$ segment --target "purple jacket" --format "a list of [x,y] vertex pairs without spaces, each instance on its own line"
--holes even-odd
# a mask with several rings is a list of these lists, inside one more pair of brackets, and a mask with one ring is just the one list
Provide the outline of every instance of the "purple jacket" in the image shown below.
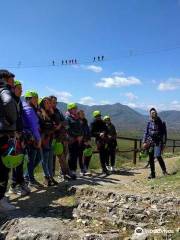
[[41,137],[40,136],[40,131],[39,120],[37,115],[34,109],[28,104],[30,103],[24,102],[22,103],[23,107],[23,126],[24,130],[29,132],[30,131],[34,138],[38,141],[39,141]]

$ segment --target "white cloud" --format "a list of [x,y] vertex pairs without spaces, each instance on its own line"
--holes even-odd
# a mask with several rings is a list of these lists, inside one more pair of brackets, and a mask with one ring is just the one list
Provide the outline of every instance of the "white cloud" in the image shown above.
[[93,65],[74,65],[71,67],[78,69],[79,68],[85,70],[91,71],[95,73],[99,73],[103,71],[103,68],[99,66]]
[[88,105],[90,106],[95,105],[103,105],[110,104],[110,102],[106,100],[96,101],[93,97],[87,96],[83,97],[79,100],[80,105],[81,104]]
[[84,97],[82,97],[79,102],[80,104],[89,105],[89,106],[94,105],[96,104],[94,99],[92,97],[88,96]]
[[106,78],[102,78],[100,82],[96,83],[96,86],[99,87],[105,88],[120,87],[124,87],[134,85],[140,85],[141,83],[141,81],[137,78],[133,76],[125,77],[127,76],[116,76],[118,75],[115,76]]
[[58,99],[58,101],[62,101],[67,103],[68,101],[69,103],[71,96],[72,98],[72,94],[68,92],[64,91],[58,91],[54,89],[47,86],[46,85],[46,89],[50,92],[54,94]]
[[99,66],[91,65],[83,65],[82,68],[86,70],[92,71],[93,72],[98,73],[102,72],[103,68]]
[[175,90],[180,88],[180,79],[176,78],[170,78],[169,80],[162,82],[158,85],[158,90],[161,91],[170,91]]
[[137,100],[138,98],[138,96],[137,96],[131,92],[128,92],[124,94],[130,101]]

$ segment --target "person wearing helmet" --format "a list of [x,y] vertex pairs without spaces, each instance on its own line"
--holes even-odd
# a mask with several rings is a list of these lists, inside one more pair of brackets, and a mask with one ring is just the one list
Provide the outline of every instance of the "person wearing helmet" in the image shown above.
[[54,123],[52,118],[53,114],[52,108],[51,106],[51,102],[50,98],[46,97],[44,97],[41,102],[39,108],[38,112],[40,128],[41,136],[41,143],[42,165],[44,173],[44,184],[47,186],[57,185],[58,183],[53,177],[53,152],[52,145],[54,129],[55,129]]
[[54,151],[54,162],[53,171],[55,174],[56,157],[58,158],[61,170],[60,173],[60,177],[61,175],[64,179],[65,180],[69,180],[70,178],[69,174],[69,170],[67,162],[68,146],[68,134],[66,128],[67,123],[63,114],[57,107],[57,98],[54,96],[50,96],[51,102],[51,104],[53,111],[52,119],[55,124],[54,141],[57,144],[62,145],[63,150],[61,154],[59,153],[62,151]]
[[5,211],[14,210],[17,208],[8,202],[6,196],[5,198],[5,193],[7,188],[9,176],[9,168],[7,168],[3,163],[3,159],[1,158],[5,155],[7,155],[7,151],[9,146],[9,142],[13,140],[14,142],[15,138],[16,125],[17,117],[17,109],[16,102],[13,95],[14,85],[14,74],[11,73],[7,70],[0,70],[0,211]]
[[34,175],[34,170],[36,166],[37,166],[41,159],[40,148],[41,150],[41,139],[39,121],[37,114],[38,98],[38,94],[34,91],[27,91],[25,94],[25,100],[23,103],[23,126],[26,138],[27,144],[28,159],[29,159],[27,166],[27,170],[24,175],[27,182],[29,182],[29,186],[35,187],[39,187],[39,183],[35,180]]
[[[106,124],[106,125],[108,129],[108,156],[106,163],[108,170],[113,171],[111,172],[115,171],[115,161],[116,153],[117,141],[116,137],[117,137],[116,129],[114,125],[113,125],[111,121],[110,116],[106,115],[103,119]],[[110,165],[111,162],[111,167]]]
[[[23,130],[23,124],[22,115],[23,109],[21,100],[22,90],[22,84],[20,81],[16,80],[14,82],[14,97],[17,104],[17,112],[16,131],[16,143],[18,144],[20,153],[23,153],[24,149]],[[23,173],[23,161],[17,168],[13,168],[12,175],[12,183],[9,190],[9,193],[17,194],[23,196],[27,195],[30,191],[24,180]]]
[[108,141],[107,142],[108,138],[107,140],[108,133],[108,129],[105,123],[101,118],[101,112],[97,110],[93,112],[93,116],[94,118],[93,122],[92,122],[90,127],[91,131],[91,136],[96,138],[97,149],[99,150],[100,161],[102,169],[102,172],[105,174],[109,174],[109,172],[106,166],[106,162],[108,155],[107,147]]
[[92,148],[90,144],[91,137],[90,134],[90,130],[88,124],[88,122],[85,116],[85,114],[83,110],[79,110],[78,113],[82,131],[83,133],[83,138],[81,143],[80,144],[78,160],[79,158],[79,164],[81,171],[80,175],[90,175],[90,173],[88,171],[89,165],[92,155]]
[[83,135],[77,109],[77,104],[75,103],[71,103],[67,104],[67,110],[65,118],[66,116],[68,130],[69,140],[68,147],[69,151],[69,155],[68,164],[69,162],[70,176],[73,178],[71,179],[76,179],[76,177],[77,163],[79,150],[82,139],[82,135]]
[[149,162],[151,170],[151,173],[148,179],[151,179],[156,177],[155,172],[155,165],[154,161],[156,157],[158,161],[162,170],[163,174],[165,175],[169,174],[167,172],[165,163],[162,157],[162,152],[165,145],[166,144],[167,132],[165,134],[164,130],[164,126],[162,121],[158,115],[156,110],[155,108],[151,108],[150,111],[150,121],[148,121],[145,131],[143,139],[143,145],[144,149],[148,150],[149,154]]

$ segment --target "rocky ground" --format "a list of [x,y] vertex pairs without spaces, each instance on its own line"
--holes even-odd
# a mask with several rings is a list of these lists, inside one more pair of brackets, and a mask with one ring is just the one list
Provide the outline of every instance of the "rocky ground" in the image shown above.
[[54,240],[67,239],[80,240],[105,239],[109,240],[124,239],[138,240],[143,239],[180,239],[179,230],[180,232],[180,175],[177,168],[179,164],[179,156],[166,160],[169,171],[172,175],[165,177],[161,176],[161,173],[158,167],[158,179],[149,181],[146,178],[148,174],[148,170],[143,168],[124,168],[109,176],[105,176],[94,172],[92,177],[87,177],[79,178],[75,181],[67,182],[60,182],[57,187],[34,189],[30,195],[25,197],[9,196],[10,200],[20,208],[16,211],[6,214],[0,213],[0,240],[41,240],[50,239]]

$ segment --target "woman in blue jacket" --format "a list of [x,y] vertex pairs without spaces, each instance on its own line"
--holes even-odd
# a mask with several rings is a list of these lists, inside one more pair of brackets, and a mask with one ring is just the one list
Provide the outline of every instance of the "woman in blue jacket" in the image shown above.
[[39,186],[39,184],[35,179],[34,174],[34,170],[35,168],[41,160],[40,154],[41,142],[40,130],[39,121],[37,114],[38,98],[38,94],[35,92],[31,91],[27,91],[25,94],[25,100],[23,103],[23,126],[25,133],[27,141],[27,145],[28,159],[27,170],[24,176],[25,176],[26,181],[28,181],[30,186],[37,187]]

